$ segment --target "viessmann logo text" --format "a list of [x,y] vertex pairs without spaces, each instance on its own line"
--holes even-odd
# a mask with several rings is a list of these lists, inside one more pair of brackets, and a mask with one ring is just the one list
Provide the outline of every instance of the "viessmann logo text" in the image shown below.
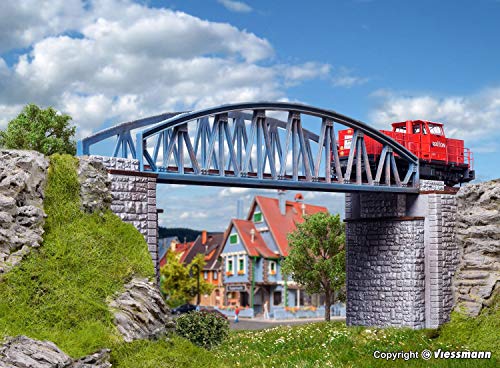
[[401,359],[407,361],[411,359],[419,359],[430,360],[431,358],[438,359],[491,359],[491,351],[444,351],[440,349],[433,351],[426,349],[421,352],[417,351],[410,351],[388,352],[378,350],[374,351],[373,356],[376,359],[381,359],[394,361]]

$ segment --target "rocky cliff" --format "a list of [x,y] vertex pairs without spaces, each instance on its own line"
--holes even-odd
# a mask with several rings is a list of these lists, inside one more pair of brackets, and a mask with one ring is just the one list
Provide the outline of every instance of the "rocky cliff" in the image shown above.
[[500,178],[492,181],[464,186],[457,194],[458,211],[456,217],[456,238],[461,253],[459,266],[454,281],[456,308],[472,316],[477,316],[483,307],[489,305],[493,300],[493,295],[500,290]]
[[42,154],[32,151],[0,150],[0,274],[8,271],[20,262],[23,257],[29,253],[31,249],[40,246],[42,240],[43,228],[45,214],[43,208],[44,189],[47,178],[48,161]]
[[[154,269],[144,237],[131,225],[125,223],[108,209],[111,199],[110,182],[107,171],[102,164],[65,155],[56,155],[48,159],[36,152],[0,150],[0,272],[4,273],[0,279],[0,368],[43,367],[102,368],[110,366],[108,348],[118,346],[120,333],[124,342],[139,339],[157,339],[163,337],[171,323],[167,307],[153,279]],[[35,247],[39,248],[25,257]],[[114,326],[108,323],[112,318]]]

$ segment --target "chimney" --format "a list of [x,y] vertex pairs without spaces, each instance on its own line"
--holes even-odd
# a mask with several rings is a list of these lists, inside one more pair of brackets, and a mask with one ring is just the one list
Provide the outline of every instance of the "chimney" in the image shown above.
[[250,232],[251,236],[251,242],[253,243],[255,240],[255,230],[253,229],[252,228]]
[[238,199],[237,202],[237,209],[236,218],[239,219],[243,219],[243,201],[242,199]]
[[202,244],[203,245],[205,245],[207,242],[207,232],[206,230],[202,230],[201,238]]
[[278,194],[279,204],[280,213],[284,216],[286,213],[286,202],[285,195],[286,191],[284,190],[278,190]]
[[306,215],[306,205],[303,203],[301,203],[302,215],[302,216]]

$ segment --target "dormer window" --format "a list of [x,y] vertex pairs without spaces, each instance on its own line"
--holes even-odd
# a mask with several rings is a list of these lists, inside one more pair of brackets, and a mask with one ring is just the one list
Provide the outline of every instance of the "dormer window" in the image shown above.
[[259,223],[263,221],[263,216],[261,212],[255,212],[253,216],[253,222],[255,223]]
[[238,244],[239,240],[238,239],[238,234],[231,234],[229,238],[230,245],[233,245]]

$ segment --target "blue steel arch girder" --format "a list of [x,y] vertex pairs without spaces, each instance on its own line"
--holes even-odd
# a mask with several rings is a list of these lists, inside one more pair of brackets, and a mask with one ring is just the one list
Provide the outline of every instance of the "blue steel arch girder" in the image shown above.
[[109,138],[116,137],[116,139],[112,157],[120,157],[127,158],[129,155],[136,159],[136,147],[131,135],[131,131],[138,129],[167,120],[185,112],[170,112],[123,123],[103,130],[83,139],[78,141],[77,146],[77,156],[90,155],[90,147],[95,144],[105,140]]
[[[258,102],[225,105],[214,108],[180,114],[137,133],[136,141],[140,170],[158,174],[158,182],[223,186],[231,186],[349,192],[360,191],[383,191],[409,193],[418,191],[418,158],[400,144],[364,123],[332,111],[295,103]],[[339,156],[334,127],[336,122],[354,130],[349,157],[341,163]],[[364,139],[365,134],[383,145],[379,161],[374,167],[370,167]],[[308,115],[322,119],[319,135],[301,128],[301,115]],[[288,118],[286,122],[265,115],[269,111],[288,111]],[[195,141],[191,139],[187,125],[193,122],[197,124]],[[163,166],[157,163],[161,141],[163,145]],[[148,140],[156,135],[158,136],[151,155]],[[278,128],[286,132],[286,140],[282,143],[277,132]],[[316,158],[312,154],[311,143],[317,142]],[[175,165],[167,165],[172,155],[175,159]],[[292,160],[291,168],[287,166],[289,152]],[[229,127],[229,119],[233,119],[233,132]],[[249,130],[244,129],[245,121],[249,121]],[[404,178],[400,177],[402,161]],[[252,150],[256,149],[256,157],[252,157]],[[318,174],[322,166],[325,175]],[[192,162],[186,166],[185,157]],[[357,178],[351,180],[353,172]],[[213,121],[210,128],[209,118]]]

